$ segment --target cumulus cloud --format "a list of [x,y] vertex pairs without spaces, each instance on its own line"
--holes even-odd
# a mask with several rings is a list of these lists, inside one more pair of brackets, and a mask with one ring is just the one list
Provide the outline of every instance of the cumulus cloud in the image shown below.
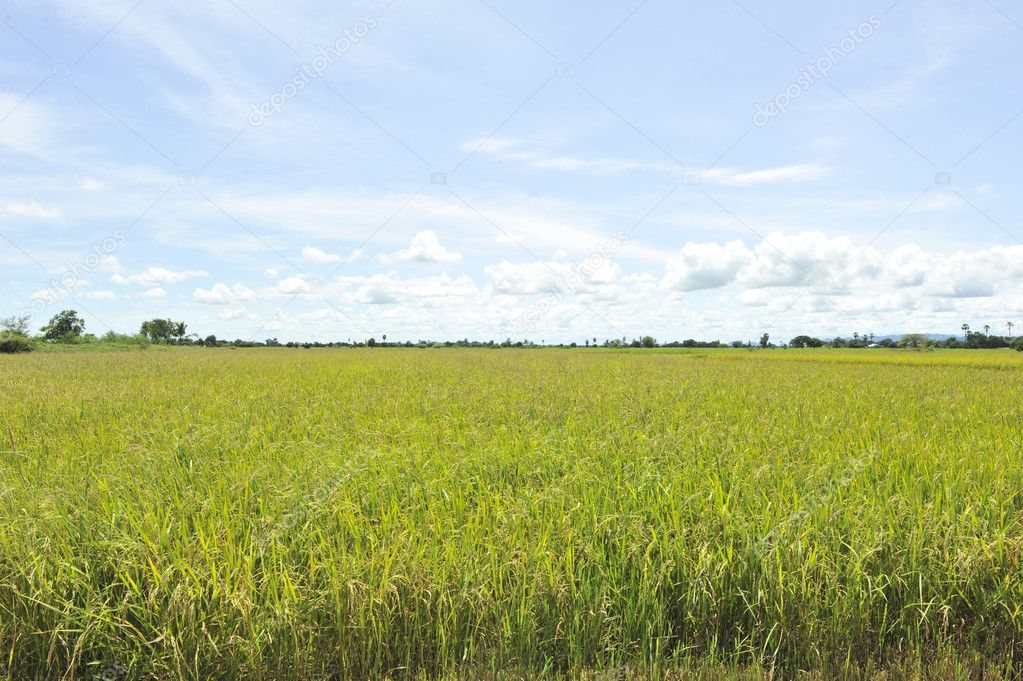
[[199,270],[191,271],[173,271],[168,269],[156,267],[149,267],[144,271],[126,276],[115,274],[110,278],[110,282],[119,285],[137,284],[148,287],[152,287],[161,284],[169,284],[178,283],[193,278],[200,278],[208,276],[207,272]]
[[241,284],[236,284],[230,287],[223,283],[217,283],[210,289],[196,288],[193,294],[193,299],[197,302],[205,304],[218,305],[226,305],[242,301],[249,301],[254,299],[254,292],[250,289]]
[[790,235],[779,232],[770,232],[762,242],[754,247],[754,257],[739,274],[739,283],[748,288],[757,288],[802,285],[825,281],[837,275],[852,261],[857,252],[850,239],[843,237],[829,238],[817,231]]
[[166,291],[162,288],[156,287],[154,288],[148,289],[141,294],[143,297],[150,298],[161,298],[166,296]]
[[672,259],[667,266],[667,271],[662,281],[662,286],[667,289],[683,292],[722,287],[729,284],[733,281],[740,270],[752,260],[753,254],[739,239],[722,245],[713,242],[701,244],[690,242],[683,247],[679,256]]
[[929,252],[915,244],[905,244],[885,255],[870,247],[859,247],[846,237],[828,237],[818,231],[793,234],[773,232],[751,248],[738,241],[726,243],[687,243],[678,255],[669,260],[661,284],[662,289],[684,292],[732,286],[741,288],[737,301],[747,307],[788,307],[780,295],[769,293],[771,288],[803,288],[809,297],[796,308],[813,313],[831,305],[826,298],[847,297],[870,292],[869,301],[864,307],[843,303],[845,309],[872,313],[901,310],[917,310],[920,296],[932,296],[951,300],[959,298],[988,298],[1023,283],[1023,245],[1002,246],[976,251],[960,251],[950,254]]
[[297,295],[309,293],[313,291],[313,286],[307,281],[301,277],[293,276],[282,280],[273,288],[273,292],[282,295]]
[[388,258],[398,261],[411,261],[441,263],[457,262],[462,260],[462,254],[450,251],[441,244],[437,235],[433,230],[425,230],[413,235],[409,248],[391,254]]
[[578,264],[561,260],[514,263],[505,261],[485,267],[485,273],[489,276],[493,290],[499,293],[514,295],[527,295],[551,293],[596,293],[600,288],[619,282],[621,275],[620,267],[606,259],[597,258],[595,262],[585,262]]
[[97,270],[106,273],[115,273],[121,271],[122,266],[118,258],[112,255],[101,256]]
[[305,261],[315,263],[332,263],[341,262],[342,258],[339,254],[330,254],[317,247],[307,246],[301,250],[301,256]]
[[375,305],[394,304],[411,301],[421,304],[425,301],[461,298],[477,295],[480,291],[474,281],[467,276],[452,277],[446,274],[426,277],[403,278],[394,272],[377,274],[366,277],[344,277],[339,280],[338,287],[342,292],[342,300],[347,303],[357,303]]

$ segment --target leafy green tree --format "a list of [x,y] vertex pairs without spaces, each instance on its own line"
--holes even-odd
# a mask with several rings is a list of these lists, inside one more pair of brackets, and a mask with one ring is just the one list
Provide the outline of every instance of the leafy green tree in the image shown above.
[[898,347],[902,348],[921,349],[930,345],[930,341],[926,335],[922,334],[906,334],[898,342]]
[[769,334],[765,332],[760,339],[760,348],[767,348],[769,345]]
[[40,329],[47,340],[51,340],[68,339],[81,337],[85,329],[85,322],[78,315],[77,310],[64,310],[52,317],[48,324]]
[[155,343],[165,343],[169,341],[176,335],[177,327],[176,323],[168,319],[154,319],[143,322],[140,329],[140,334],[148,338]]
[[789,344],[792,347],[797,348],[818,347],[822,347],[824,342],[819,339],[805,335],[799,335],[791,340]]
[[656,340],[652,336],[647,335],[642,338],[640,343],[641,347],[648,348],[653,348],[657,346]]

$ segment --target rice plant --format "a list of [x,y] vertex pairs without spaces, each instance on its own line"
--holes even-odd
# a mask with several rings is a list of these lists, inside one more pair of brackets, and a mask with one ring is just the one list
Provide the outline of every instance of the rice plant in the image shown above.
[[53,353],[0,357],[0,679],[215,679],[752,678],[795,675],[960,678],[1019,673],[1023,638],[1023,355],[1010,352],[759,351],[181,350],[163,352]]

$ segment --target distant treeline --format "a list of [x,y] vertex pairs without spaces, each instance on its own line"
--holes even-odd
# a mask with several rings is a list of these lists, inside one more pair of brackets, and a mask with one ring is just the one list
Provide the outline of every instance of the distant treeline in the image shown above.
[[111,331],[101,336],[86,333],[84,321],[75,310],[64,310],[56,315],[35,335],[30,332],[30,319],[26,316],[0,319],[0,353],[29,352],[41,344],[54,343],[77,345],[137,346],[145,347],[151,344],[210,347],[284,347],[288,348],[389,347],[424,348],[457,347],[488,348],[536,348],[545,347],[578,348],[809,348],[828,347],[832,348],[985,349],[1012,348],[1023,352],[1023,339],[1011,336],[1013,323],[1006,324],[1009,336],[990,334],[990,326],[984,326],[984,332],[972,331],[967,323],[962,325],[964,336],[938,340],[923,334],[908,334],[897,340],[887,337],[876,340],[874,334],[854,332],[849,339],[840,337],[826,340],[802,334],[780,344],[773,344],[768,333],[762,334],[757,343],[739,340],[729,342],[688,339],[663,343],[648,335],[630,339],[626,337],[598,341],[597,337],[585,339],[582,343],[552,343],[507,338],[502,341],[457,340],[438,341],[428,340],[388,342],[387,337],[327,342],[280,342],[276,337],[260,341],[237,339],[231,340],[189,333],[187,323],[165,319],[144,320],[137,334],[121,334]]

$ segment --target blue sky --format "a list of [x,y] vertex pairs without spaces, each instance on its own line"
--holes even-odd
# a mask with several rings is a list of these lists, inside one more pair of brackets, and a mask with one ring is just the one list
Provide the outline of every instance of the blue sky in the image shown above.
[[651,334],[661,340],[787,338],[804,331],[824,336],[910,331],[954,332],[962,323],[1023,331],[1023,254],[1019,158],[1023,133],[1023,11],[1004,0],[864,2],[566,3],[479,0],[337,4],[328,2],[15,0],[0,8],[0,315],[30,313],[37,327],[62,308],[78,308],[91,332],[135,331],[143,318],[184,318],[194,332],[228,338],[318,339],[527,338],[551,342]]

